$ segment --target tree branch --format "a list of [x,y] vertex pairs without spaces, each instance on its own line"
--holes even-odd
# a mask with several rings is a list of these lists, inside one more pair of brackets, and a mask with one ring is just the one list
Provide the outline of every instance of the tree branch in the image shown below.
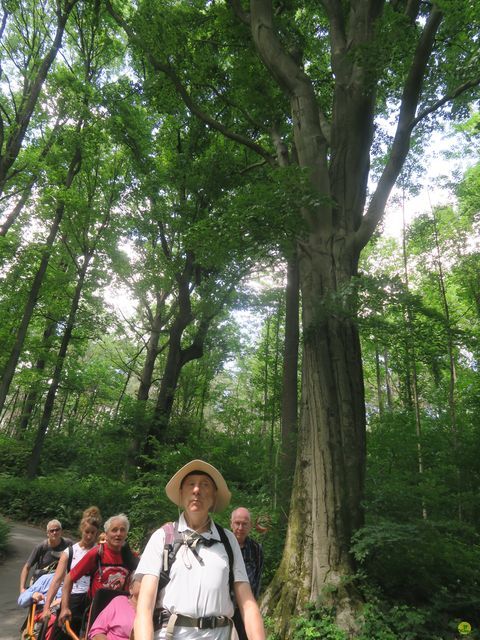
[[480,85],[480,75],[478,77],[470,80],[460,85],[430,106],[421,111],[412,121],[412,128],[416,126],[421,121],[439,109],[444,105],[469,90]]
[[434,6],[433,6],[417,45],[413,60],[405,82],[400,108],[397,127],[389,158],[371,200],[366,214],[363,218],[359,228],[353,237],[353,241],[358,251],[366,245],[383,215],[388,198],[402,168],[410,147],[411,134],[415,124],[415,112],[417,108],[427,67],[433,48],[436,35],[444,15]]
[[233,12],[238,19],[242,22],[248,26],[250,26],[250,14],[244,11],[242,6],[240,0],[227,0]]
[[143,41],[134,33],[132,29],[118,12],[117,13],[113,7],[110,0],[106,0],[107,9],[117,23],[123,28],[129,39],[133,43],[142,51],[153,68],[157,71],[164,73],[171,82],[180,97],[188,109],[193,114],[209,127],[219,132],[227,138],[239,143],[255,152],[262,157],[271,165],[275,166],[275,159],[268,151],[254,141],[231,130],[221,123],[213,118],[199,107],[192,98],[182,83],[175,70],[169,63],[163,63],[150,52],[146,47]]

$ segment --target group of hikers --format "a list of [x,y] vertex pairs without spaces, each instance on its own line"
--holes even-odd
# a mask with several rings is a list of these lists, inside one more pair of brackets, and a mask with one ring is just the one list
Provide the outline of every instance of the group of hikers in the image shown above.
[[[47,541],[35,546],[21,572],[19,605],[27,607],[33,603],[42,607],[40,617],[56,631],[56,638],[70,632],[74,638],[85,624],[86,612],[91,611],[86,640],[238,640],[265,640],[265,632],[257,600],[260,589],[263,564],[262,546],[249,536],[252,526],[251,514],[242,506],[231,513],[231,531],[214,523],[210,514],[222,511],[230,504],[231,494],[221,473],[213,466],[201,460],[192,460],[175,473],[165,487],[167,497],[182,510],[177,521],[166,523],[152,534],[141,555],[132,551],[127,542],[130,523],[125,514],[114,515],[105,522],[101,533],[101,513],[95,506],[85,509],[80,524],[80,540],[76,543],[62,536],[62,525],[57,519],[47,523]],[[30,587],[25,586],[31,569],[32,577]],[[67,632],[61,630],[68,620]]]

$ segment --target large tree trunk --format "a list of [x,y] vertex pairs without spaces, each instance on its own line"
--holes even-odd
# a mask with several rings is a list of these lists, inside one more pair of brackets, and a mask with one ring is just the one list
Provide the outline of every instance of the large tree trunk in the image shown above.
[[286,546],[281,565],[268,591],[263,605],[279,623],[277,630],[282,638],[287,636],[291,618],[300,610],[306,600],[316,600],[326,585],[330,589],[324,593],[325,602],[339,604],[339,621],[347,628],[353,629],[357,603],[356,594],[341,584],[343,579],[355,571],[350,551],[352,533],[362,524],[362,502],[365,461],[365,416],[362,369],[358,331],[348,308],[334,314],[329,310],[335,289],[351,277],[343,264],[336,264],[332,257],[315,251],[313,258],[304,252],[300,264],[304,337],[301,420],[299,429],[297,462],[292,496]]

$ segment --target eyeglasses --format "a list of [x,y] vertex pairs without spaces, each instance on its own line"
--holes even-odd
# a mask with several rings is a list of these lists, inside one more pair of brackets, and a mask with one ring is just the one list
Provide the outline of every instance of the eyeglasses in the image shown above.
[[48,529],[48,533],[55,533],[61,531],[61,528],[53,528],[49,530]]

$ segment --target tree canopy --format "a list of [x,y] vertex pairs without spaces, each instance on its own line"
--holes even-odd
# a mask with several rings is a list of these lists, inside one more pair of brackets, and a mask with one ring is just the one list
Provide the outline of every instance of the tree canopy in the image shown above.
[[[419,532],[434,545],[434,523],[448,521],[477,530],[474,456],[478,337],[478,167],[473,167],[457,184],[458,201],[423,213],[404,232],[401,242],[380,239],[379,226],[397,179],[406,185],[418,169],[408,155],[412,146],[417,156],[433,131],[447,121],[463,122],[463,138],[478,146],[478,116],[470,111],[479,94],[478,43],[480,8],[474,0],[358,0],[305,3],[266,0],[168,3],[161,0],[19,1],[2,3],[0,108],[1,288],[0,418],[6,467],[14,475],[49,476],[57,465],[78,474],[86,451],[98,447],[87,466],[91,474],[133,481],[146,508],[152,473],[164,480],[187,455],[201,455],[227,469],[239,495],[272,512],[278,531],[262,605],[279,637],[293,637],[296,617],[312,602],[347,634],[360,635],[359,613],[369,598],[357,579],[362,566],[390,599],[401,593],[408,605],[431,602],[432,587],[419,579],[418,597],[409,600],[400,569],[385,562],[392,543],[407,546]],[[115,313],[101,293],[127,291],[134,310],[128,318]],[[261,318],[261,328],[245,336],[235,319],[242,310],[254,308]],[[273,282],[256,294],[251,285],[262,274],[274,274]],[[151,523],[137,510],[139,542]],[[60,442],[69,460],[54,457]],[[391,583],[379,575],[386,568],[393,573]],[[242,452],[254,468],[242,470]],[[381,560],[370,558],[377,544]]]

